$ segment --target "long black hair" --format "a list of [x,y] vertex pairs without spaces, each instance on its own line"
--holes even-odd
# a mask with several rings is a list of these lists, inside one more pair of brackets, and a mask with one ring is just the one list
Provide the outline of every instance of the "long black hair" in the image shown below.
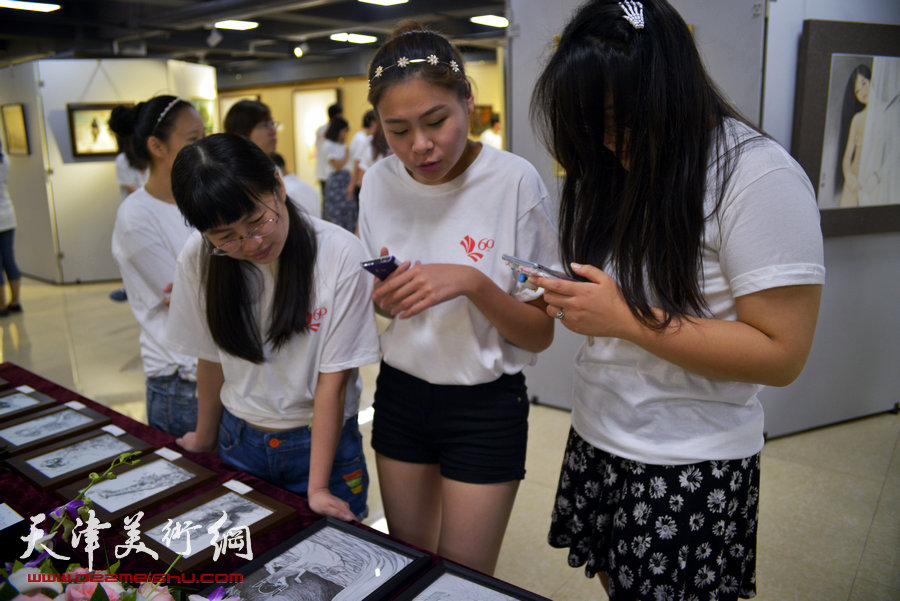
[[[563,261],[612,267],[631,312],[645,325],[662,330],[677,316],[702,314],[707,307],[701,291],[700,270],[702,236],[707,217],[704,211],[707,172],[714,162],[719,166],[719,201],[733,167],[734,153],[718,154],[723,140],[722,125],[727,117],[749,124],[732,109],[707,76],[687,25],[666,0],[643,0],[644,29],[638,29],[625,19],[619,1],[591,0],[581,7],[566,26],[558,46],[540,76],[533,93],[531,111],[542,138],[566,173],[561,192],[560,242]],[[615,152],[604,146],[604,135],[615,137]],[[662,318],[652,311],[655,304],[665,312]]]
[[836,161],[834,192],[841,192],[845,180],[843,170],[843,157],[849,137],[850,124],[856,114],[865,109],[867,105],[859,101],[856,94],[855,85],[858,76],[870,81],[872,77],[871,68],[871,60],[868,64],[862,63],[855,67],[848,78],[841,107],[841,119],[839,131],[838,151]]
[[133,106],[117,106],[112,110],[109,121],[110,128],[116,135],[119,142],[120,150],[124,152],[131,166],[141,170],[150,166],[151,156],[147,146],[148,139],[152,136],[166,142],[174,129],[177,115],[181,110],[192,107],[189,102],[170,95],[157,96]]
[[[179,209],[189,223],[200,232],[232,223],[259,212],[259,198],[274,192],[277,198],[281,197],[275,166],[267,155],[254,143],[237,134],[214,134],[187,146],[179,152],[172,169],[172,189]],[[226,256],[211,256],[204,251],[203,272],[205,287],[207,323],[215,343],[228,353],[258,364],[265,360],[264,342],[252,308],[258,291],[252,279],[260,276],[256,264]],[[294,335],[305,333],[308,328],[308,314],[312,305],[314,267],[317,250],[316,236],[311,224],[302,217],[287,198],[285,204],[289,226],[286,242],[280,256],[272,309],[273,317],[265,338],[277,351]]]

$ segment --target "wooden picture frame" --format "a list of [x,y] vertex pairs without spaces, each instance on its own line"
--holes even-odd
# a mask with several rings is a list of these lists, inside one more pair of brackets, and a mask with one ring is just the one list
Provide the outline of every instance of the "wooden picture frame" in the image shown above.
[[[883,176],[890,173],[895,187],[900,176],[900,166],[889,159],[880,182],[861,172],[860,183],[864,186],[870,181],[878,192],[872,205],[862,201],[858,206],[845,207],[832,206],[833,198],[838,192],[838,155],[843,155],[847,148],[840,148],[840,105],[844,103],[843,94],[836,91],[847,86],[847,71],[844,56],[852,63],[863,57],[887,59],[900,56],[900,26],[832,21],[805,20],[800,40],[791,152],[807,173],[817,192],[821,211],[823,235],[834,236],[900,231],[900,198],[894,197],[897,192],[885,193],[881,189],[893,190]],[[871,112],[867,120],[881,137],[890,137],[900,120],[900,99],[895,98],[900,90],[879,75],[877,87],[874,69],[867,109]],[[878,142],[877,135],[875,140],[863,140],[861,154],[865,162],[867,153],[874,156]],[[893,127],[875,126],[876,121],[893,124]],[[884,205],[876,202],[882,197],[887,197]],[[864,171],[874,174],[876,170],[866,167]],[[875,158],[868,161],[874,167]]]
[[0,392],[0,425],[38,411],[50,408],[59,404],[57,400],[45,394],[36,391],[28,386],[21,386],[15,389]]
[[77,402],[69,402],[13,420],[0,424],[0,447],[6,445],[8,452],[13,456],[41,447],[51,445],[62,439],[77,435],[90,430],[94,430],[111,422],[110,418]]
[[[211,544],[212,532],[209,527],[215,526],[220,540],[224,540],[227,534],[235,529],[244,533],[250,549],[236,551],[242,553],[252,552],[252,538],[286,522],[296,514],[295,509],[261,493],[240,482],[230,481],[189,500],[141,524],[142,540],[146,546],[157,553],[160,561],[166,565],[173,565],[173,570],[183,573],[200,569],[212,563],[217,553]],[[190,540],[185,536],[175,536],[175,529],[184,530],[195,526],[199,527],[190,533]],[[225,512],[226,518],[220,524],[221,512]],[[228,548],[224,553],[228,555],[236,552]],[[175,561],[180,552],[181,557]]]
[[[174,459],[166,458],[171,451],[164,448],[141,458],[138,463],[118,469],[114,480],[106,480],[91,487],[85,495],[91,500],[97,516],[103,521],[116,521],[123,517],[147,510],[200,486],[215,478],[214,472],[181,456]],[[56,490],[58,494],[67,499],[75,498],[90,482],[86,478]]]
[[26,156],[30,155],[30,145],[27,130],[27,125],[24,113],[24,104],[20,103],[13,103],[0,106],[4,128],[5,136],[5,152],[13,156]]
[[117,456],[125,452],[146,452],[152,449],[152,445],[127,433],[115,434],[117,427],[110,425],[95,431],[64,439],[52,445],[44,446],[29,452],[20,454],[8,460],[9,465],[39,488],[44,490],[57,488],[86,476],[91,472],[103,472]]
[[108,123],[112,110],[123,103],[95,103],[91,104],[66,104],[72,153],[74,157],[103,157],[114,156],[119,153],[118,143],[115,133],[110,129]]
[[[229,587],[226,594],[240,596],[242,601],[264,601],[274,594],[280,594],[295,586],[301,594],[299,598],[312,601],[327,601],[338,596],[356,601],[379,601],[388,598],[427,566],[431,560],[430,555],[382,535],[327,516],[256,559],[240,571],[244,576],[243,582]],[[211,587],[205,594],[209,593],[216,587]]]
[[478,599],[482,601],[552,601],[545,597],[457,564],[445,560],[435,566],[396,597],[396,601],[428,601],[432,599]]

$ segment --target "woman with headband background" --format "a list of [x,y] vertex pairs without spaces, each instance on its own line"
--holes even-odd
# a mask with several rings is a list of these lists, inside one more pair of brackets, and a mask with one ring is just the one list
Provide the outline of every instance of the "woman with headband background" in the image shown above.
[[375,55],[369,68],[370,101],[379,115],[387,142],[394,153],[367,169],[360,197],[359,235],[373,257],[392,253],[404,262],[390,275],[375,284],[373,299],[379,313],[393,319],[381,338],[383,359],[375,391],[373,441],[389,533],[486,573],[493,572],[520,480],[524,478],[529,407],[522,368],[551,343],[554,329],[537,291],[517,287],[516,275],[501,260],[503,252],[553,265],[557,264],[556,229],[552,223],[547,192],[536,170],[522,158],[468,139],[469,115],[474,111],[474,99],[459,53],[445,38],[414,23],[401,25]]
[[537,82],[532,105],[550,149],[565,170],[560,209],[561,252],[577,282],[540,277],[533,282],[544,287],[547,310],[571,330],[589,337],[576,358],[572,423],[549,532],[549,544],[569,550],[569,566],[584,566],[587,577],[599,574],[612,599],[713,599],[725,601],[754,596],[760,453],[763,443],[763,410],[756,393],[765,385],[785,386],[803,369],[813,340],[824,274],[822,240],[814,191],[803,170],[786,151],[739,116],[717,90],[705,72],[690,31],[675,9],[664,0],[628,1],[591,0],[576,11]]
[[118,265],[128,297],[129,304],[140,326],[141,355],[147,384],[147,412],[149,424],[177,437],[195,428],[197,416],[196,380],[196,358],[171,351],[163,340],[169,309],[167,291],[175,276],[177,257],[192,231],[179,212],[174,200],[170,177],[172,165],[179,150],[205,135],[204,123],[190,103],[174,96],[158,96],[134,106],[115,107],[110,118],[110,127],[129,147],[127,151],[143,164],[149,165],[149,175],[145,184],[127,197],[119,206],[112,236],[112,254]]

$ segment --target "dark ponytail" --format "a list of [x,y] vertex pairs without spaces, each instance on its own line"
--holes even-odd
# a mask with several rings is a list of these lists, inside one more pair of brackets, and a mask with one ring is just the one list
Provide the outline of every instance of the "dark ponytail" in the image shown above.
[[164,95],[155,97],[134,106],[119,106],[114,108],[109,119],[109,127],[116,135],[119,142],[119,147],[125,154],[131,167],[143,170],[150,166],[151,156],[147,147],[148,140],[152,135],[166,143],[174,128],[177,113],[191,105],[186,101],[171,95]]

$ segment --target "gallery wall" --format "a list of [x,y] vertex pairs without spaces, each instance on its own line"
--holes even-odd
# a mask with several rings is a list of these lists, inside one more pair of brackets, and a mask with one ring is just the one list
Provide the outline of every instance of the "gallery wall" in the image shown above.
[[29,157],[14,157],[10,171],[10,191],[18,216],[16,250],[21,269],[26,275],[55,283],[83,282],[120,279],[110,251],[111,235],[120,197],[115,174],[114,157],[75,157],[71,149],[67,105],[94,103],[135,103],[159,94],[174,94],[186,99],[200,98],[214,100],[216,96],[215,70],[208,66],[154,59],[67,59],[35,61],[4,70],[0,99],[4,103],[26,101],[26,118],[33,149]]

